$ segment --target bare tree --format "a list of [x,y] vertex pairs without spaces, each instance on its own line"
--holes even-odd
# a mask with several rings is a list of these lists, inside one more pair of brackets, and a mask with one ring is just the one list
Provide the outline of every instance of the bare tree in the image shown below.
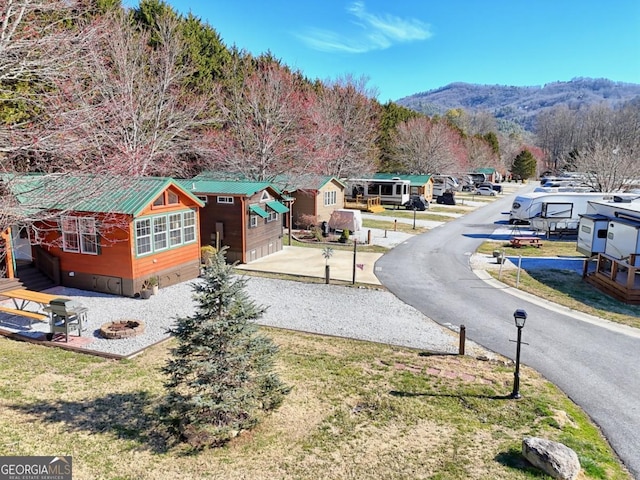
[[640,105],[634,104],[628,104],[619,109],[613,109],[605,105],[596,105],[583,112],[579,119],[582,125],[581,129],[584,133],[581,143],[573,157],[573,162],[576,169],[586,175],[586,183],[598,191],[611,192],[628,189],[632,186],[638,188],[637,182],[640,177],[640,162],[636,159],[640,149],[640,139],[638,135],[640,128]]
[[158,19],[153,30],[137,29],[121,11],[100,19],[100,34],[94,37],[88,48],[86,59],[82,67],[71,70],[69,76],[58,84],[59,95],[51,98],[49,105],[51,120],[48,126],[51,133],[43,143],[55,152],[60,169],[72,163],[76,168],[130,175],[177,175],[182,173],[185,157],[197,150],[195,145],[203,128],[214,121],[210,109],[215,91],[207,95],[189,93],[183,86],[190,72],[188,67],[180,63],[183,47],[178,20],[168,15]]
[[373,100],[376,94],[375,90],[366,88],[367,80],[364,76],[356,79],[350,76],[345,76],[334,81],[328,82],[321,88],[313,114],[315,128],[310,132],[315,151],[321,154],[321,173],[338,177],[356,176],[374,172],[379,154],[376,144],[378,129],[379,108]]
[[394,160],[403,165],[407,172],[418,174],[448,173],[465,170],[467,166],[456,153],[461,138],[444,122],[434,122],[427,118],[421,117],[411,119],[404,123],[398,125],[395,140],[395,156]]
[[569,155],[579,145],[580,129],[578,124],[576,111],[572,111],[565,105],[561,105],[541,113],[537,118],[536,134],[538,138],[538,142],[545,153],[549,162],[547,168],[556,172],[563,170],[570,159]]
[[226,94],[218,98],[217,106],[221,113],[222,125],[216,132],[210,134],[202,157],[209,162],[210,168],[241,174],[244,178],[254,180],[269,180],[280,174],[308,171],[312,164],[311,149],[306,134],[307,115],[305,114],[308,98],[296,76],[275,62],[261,62],[254,70],[238,62],[231,66],[236,71],[228,77],[241,78],[229,87]]
[[0,117],[0,152],[5,154],[1,165],[4,170],[12,168],[7,163],[16,152],[28,152],[36,148],[41,132],[34,133],[47,116],[44,104],[49,93],[55,89],[55,83],[65,77],[69,68],[76,64],[82,57],[85,39],[91,35],[91,24],[82,29],[77,22],[80,13],[78,9],[79,2],[72,0],[1,0],[0,5]]

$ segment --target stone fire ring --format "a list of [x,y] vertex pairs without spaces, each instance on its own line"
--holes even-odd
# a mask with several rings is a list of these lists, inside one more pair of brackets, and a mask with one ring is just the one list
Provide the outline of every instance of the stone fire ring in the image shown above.
[[124,339],[134,337],[144,332],[145,325],[143,321],[139,320],[124,319],[106,323],[102,325],[99,331],[101,336],[107,339]]

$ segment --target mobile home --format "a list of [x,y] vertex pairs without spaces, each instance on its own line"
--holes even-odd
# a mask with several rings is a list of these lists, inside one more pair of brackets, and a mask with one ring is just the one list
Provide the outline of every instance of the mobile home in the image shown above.
[[403,180],[398,177],[390,179],[356,178],[351,178],[347,180],[347,184],[346,195],[353,199],[361,198],[366,199],[378,197],[382,204],[388,204],[401,206],[407,203],[410,198],[410,186],[411,182],[408,180]]

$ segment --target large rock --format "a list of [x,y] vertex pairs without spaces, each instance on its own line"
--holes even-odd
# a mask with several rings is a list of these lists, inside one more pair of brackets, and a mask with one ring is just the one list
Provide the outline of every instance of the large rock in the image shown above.
[[577,453],[563,444],[545,439],[534,437],[524,437],[522,445],[523,455],[531,464],[540,469],[555,479],[566,480],[575,480],[579,474],[581,469]]

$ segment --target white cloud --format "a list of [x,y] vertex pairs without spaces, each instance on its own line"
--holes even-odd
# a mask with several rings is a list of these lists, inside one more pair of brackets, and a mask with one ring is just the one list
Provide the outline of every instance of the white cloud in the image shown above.
[[395,44],[425,40],[432,36],[428,25],[416,19],[405,19],[390,15],[378,15],[367,12],[364,2],[357,1],[349,5],[347,11],[357,19],[352,22],[359,30],[347,35],[342,35],[334,31],[313,28],[308,30],[304,35],[297,36],[313,49],[329,52],[363,53],[374,50],[380,50],[388,48]]

